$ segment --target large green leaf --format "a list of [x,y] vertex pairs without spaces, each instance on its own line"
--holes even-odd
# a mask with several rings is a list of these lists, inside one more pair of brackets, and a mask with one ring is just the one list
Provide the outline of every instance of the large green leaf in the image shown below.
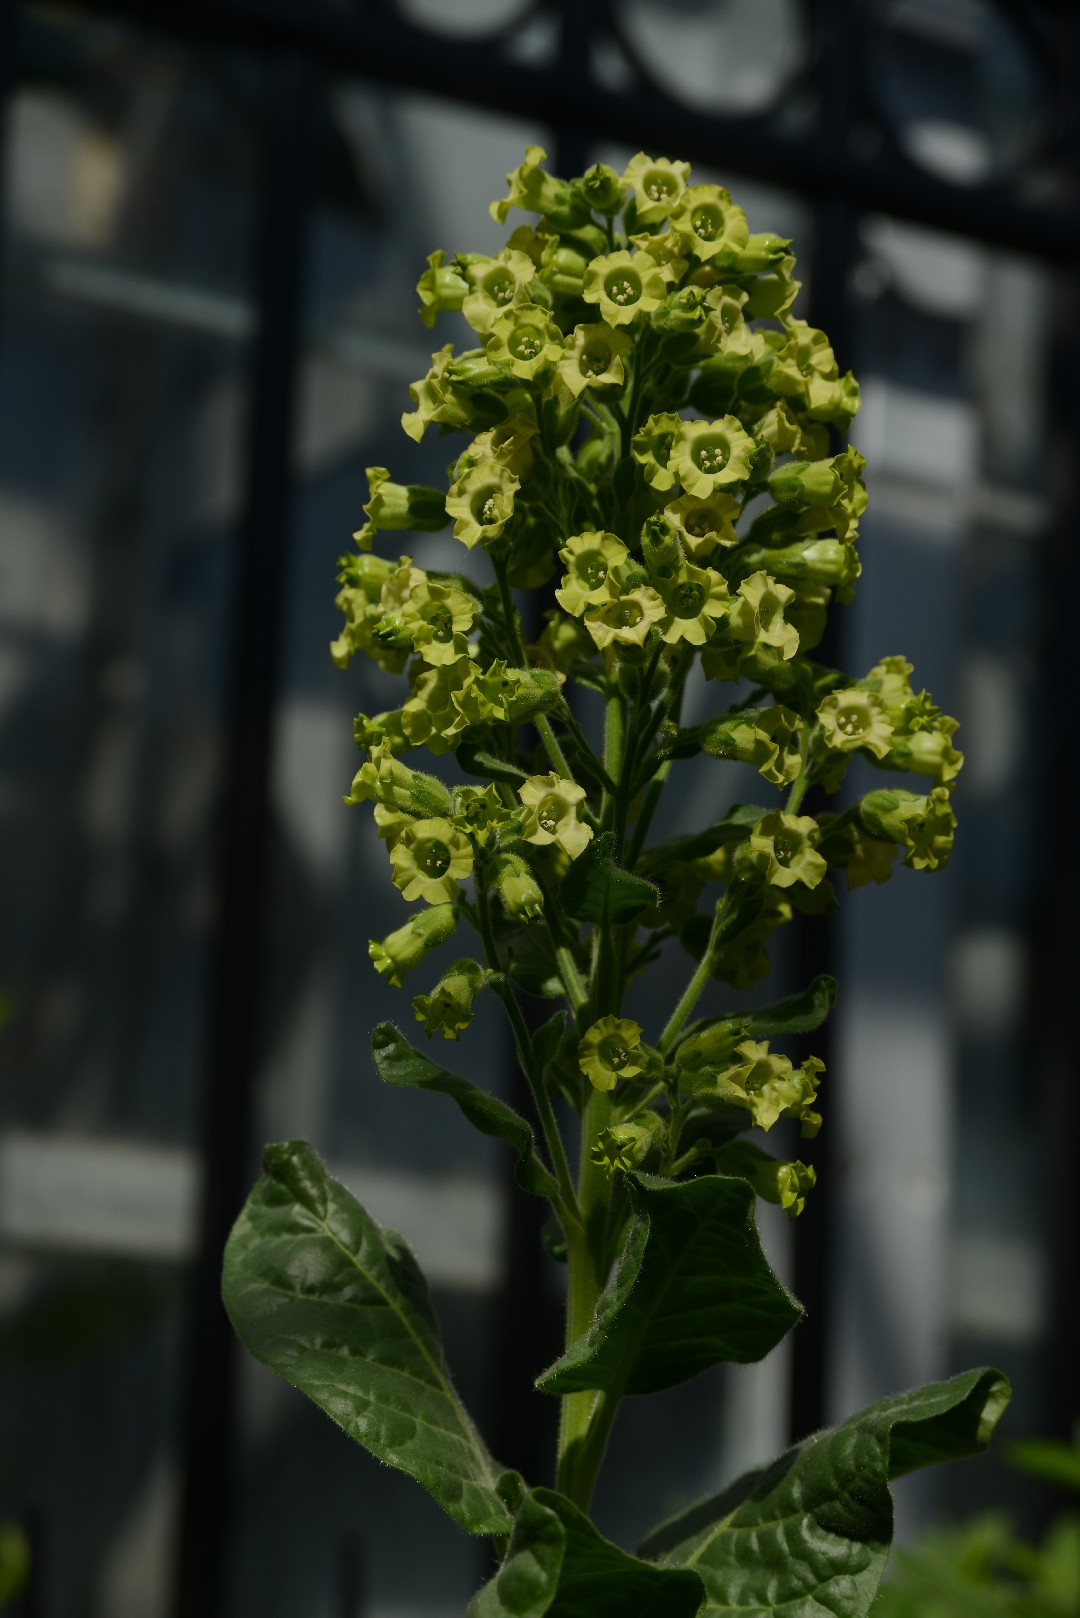
[[833,1429],[814,1435],[770,1464],[746,1474],[721,1493],[691,1507],[652,1532],[640,1552],[666,1566],[692,1566],[703,1578],[709,1598],[702,1618],[738,1613],[739,1618],[761,1618],[782,1611],[785,1618],[863,1618],[874,1600],[893,1534],[893,1511],[889,1480],[922,1466],[972,1454],[984,1449],[1010,1395],[1006,1378],[994,1369],[982,1369],[880,1401]]
[[705,1594],[701,1579],[691,1571],[662,1569],[631,1556],[603,1538],[571,1500],[553,1490],[537,1489],[526,1495],[517,1514],[507,1556],[495,1577],[479,1591],[467,1610],[466,1618],[631,1618],[695,1618]]
[[649,1393],[676,1385],[723,1361],[745,1363],[762,1359],[801,1316],[801,1308],[775,1277],[762,1251],[753,1219],[754,1193],[744,1180],[710,1174],[681,1184],[635,1173],[625,1177],[634,1215],[617,1269],[598,1301],[592,1326],[536,1382],[541,1391],[561,1394],[598,1388],[616,1395]]
[[597,837],[571,865],[561,885],[560,900],[567,914],[576,920],[598,924],[611,925],[629,922],[661,901],[659,890],[653,883],[618,866],[614,859],[615,836],[609,832]]
[[694,1064],[685,1060],[697,1035],[705,1033],[721,1024],[726,1024],[741,1037],[758,1040],[783,1035],[800,1034],[816,1030],[827,1018],[835,1002],[837,989],[836,979],[827,974],[819,974],[807,988],[799,993],[748,1011],[699,1019],[685,1028],[676,1051],[676,1059],[689,1067]]
[[451,1385],[426,1284],[413,1255],[397,1233],[381,1228],[343,1186],[329,1176],[309,1144],[292,1142],[266,1147],[263,1173],[246,1203],[226,1246],[223,1279],[224,1304],[239,1338],[257,1359],[305,1393],[347,1433],[383,1461],[415,1477],[462,1527],[473,1533],[506,1533],[511,1519],[495,1488],[499,1472]]
[[506,1104],[467,1080],[442,1068],[412,1046],[392,1023],[385,1022],[376,1026],[372,1035],[372,1052],[376,1068],[382,1078],[392,1085],[437,1091],[449,1095],[457,1104],[465,1116],[480,1132],[506,1140],[518,1155],[516,1178],[522,1187],[539,1195],[553,1196],[558,1194],[558,1184],[538,1158],[533,1132],[528,1122]]

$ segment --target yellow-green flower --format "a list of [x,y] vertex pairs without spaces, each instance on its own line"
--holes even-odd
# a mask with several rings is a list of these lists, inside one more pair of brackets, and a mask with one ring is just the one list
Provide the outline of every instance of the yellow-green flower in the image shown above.
[[503,224],[512,205],[544,216],[557,225],[569,227],[586,222],[590,211],[588,203],[574,192],[568,182],[546,173],[540,166],[548,154],[539,145],[529,145],[526,149],[525,161],[506,176],[510,191],[505,198],[491,203],[489,211],[493,219]]
[[631,347],[630,337],[604,322],[576,326],[566,341],[565,351],[558,365],[558,375],[575,399],[587,388],[620,386],[625,378],[621,356]]
[[470,264],[467,271],[468,289],[461,306],[464,317],[477,333],[487,333],[497,317],[527,297],[527,288],[536,275],[536,266],[526,253],[505,248],[493,259]]
[[424,325],[430,328],[434,326],[438,315],[442,311],[459,311],[468,292],[468,284],[456,262],[447,263],[446,251],[439,250],[429,255],[427,260],[428,268],[421,277],[416,289],[421,301],[420,316]]
[[468,647],[465,639],[480,608],[480,603],[466,592],[439,581],[425,580],[423,586],[413,591],[402,612],[403,627],[411,638],[414,650],[428,663],[434,665],[452,663],[467,655]]
[[454,520],[454,535],[470,549],[479,543],[485,544],[500,537],[513,512],[515,496],[521,481],[499,461],[489,460],[472,467],[452,485],[446,500],[446,511]]
[[719,490],[746,482],[750,474],[750,459],[755,450],[754,442],[744,430],[736,417],[729,415],[715,421],[682,421],[672,443],[669,464],[670,468],[687,493],[700,499],[706,499]]
[[778,704],[767,708],[750,708],[722,717],[703,726],[700,734],[703,750],[711,756],[753,764],[766,779],[777,785],[786,785],[796,778],[801,768],[800,746],[801,724],[798,714]]
[[667,614],[659,626],[662,639],[671,645],[684,641],[691,645],[703,645],[713,633],[717,619],[723,616],[731,603],[728,588],[723,576],[709,568],[699,568],[685,562],[674,579],[658,588]]
[[433,753],[447,752],[457,745],[457,734],[464,726],[453,699],[479,671],[479,666],[467,658],[451,664],[426,667],[415,681],[411,695],[401,708],[401,723],[411,746],[427,745]]
[[535,380],[557,363],[563,355],[563,334],[544,309],[529,302],[523,302],[498,315],[489,328],[486,339],[487,354],[495,364],[508,366],[513,375],[523,380]]
[[381,530],[437,531],[446,525],[447,519],[444,494],[440,490],[416,485],[400,485],[390,481],[389,471],[382,467],[370,467],[365,470],[369,486],[369,500],[362,508],[368,521],[352,535],[361,551],[370,550],[376,533]]
[[947,788],[935,786],[929,795],[921,796],[899,789],[878,790],[864,795],[858,806],[861,823],[872,837],[899,844],[905,847],[903,863],[915,870],[936,870],[945,865],[951,852],[956,822]]
[[627,1172],[645,1167],[651,1155],[662,1149],[666,1141],[668,1132],[665,1120],[652,1110],[646,1110],[625,1122],[603,1129],[597,1135],[589,1151],[590,1161],[604,1169],[609,1176],[617,1172]]
[[395,757],[389,745],[385,742],[372,748],[370,757],[355,774],[347,803],[356,805],[369,799],[413,816],[424,817],[444,815],[450,812],[452,800],[448,789],[438,778],[410,768]]
[[683,419],[674,412],[664,412],[651,415],[631,439],[631,450],[634,458],[641,466],[647,481],[655,489],[664,491],[674,487],[676,476],[669,463],[674,438],[683,426]]
[[491,885],[507,915],[512,918],[527,921],[539,920],[542,916],[544,908],[543,893],[528,863],[521,855],[511,852],[495,854],[490,867]]
[[748,842],[749,860],[768,883],[784,889],[800,881],[812,890],[826,877],[827,863],[814,847],[819,829],[816,821],[810,816],[800,816],[774,811],[761,819],[753,828]]
[[730,548],[739,541],[733,524],[741,508],[738,498],[721,488],[705,499],[685,494],[664,508],[664,514],[678,529],[685,550],[696,560],[704,560],[719,547]]
[[473,841],[481,846],[488,843],[498,828],[509,820],[513,811],[505,804],[494,783],[490,783],[484,787],[466,786],[455,787],[453,794],[453,816],[455,823],[459,823]]
[[666,616],[665,602],[652,587],[644,585],[621,593],[613,588],[606,602],[588,607],[585,617],[585,625],[597,647],[603,649],[613,644],[628,646],[644,646],[651,628]]
[[474,425],[472,418],[472,403],[466,391],[458,386],[447,374],[449,367],[456,362],[452,343],[446,345],[432,357],[432,365],[425,377],[410,385],[409,392],[416,409],[402,414],[401,423],[404,432],[419,443],[428,425],[434,422],[449,427],[468,429]]
[[579,809],[586,796],[584,788],[551,772],[529,778],[518,789],[518,795],[525,807],[523,834],[525,841],[542,846],[556,844],[571,859],[575,859],[583,852],[593,835],[592,829],[579,819]]
[[400,834],[389,854],[393,870],[392,879],[407,901],[422,898],[431,905],[452,900],[459,894],[459,882],[471,874],[473,867],[473,850],[469,839],[444,816],[417,819]]
[[614,1089],[619,1079],[635,1077],[644,1071],[644,1052],[640,1052],[642,1029],[636,1022],[609,1015],[601,1018],[590,1027],[579,1042],[578,1055],[581,1072],[596,1090],[606,1092]]
[[440,1031],[447,1040],[457,1040],[461,1031],[469,1026],[474,1017],[473,1004],[487,982],[488,974],[475,960],[464,958],[457,961],[449,968],[429,995],[416,995],[412,1002],[416,1019],[423,1023],[425,1032],[429,1037]]
[[728,618],[727,631],[735,640],[776,648],[783,660],[790,660],[798,650],[799,640],[798,631],[784,619],[784,609],[795,597],[794,591],[779,583],[763,571],[757,571],[740,583]]
[[611,254],[599,256],[592,260],[586,272],[582,295],[585,301],[597,304],[603,321],[615,327],[630,323],[640,315],[652,313],[658,308],[667,291],[666,283],[654,260],[648,254],[620,250]]
[[556,599],[566,611],[579,618],[590,606],[607,601],[610,594],[608,583],[610,571],[627,559],[629,551],[616,535],[603,531],[590,531],[569,537],[558,553],[567,570],[560,587],[555,592]]
[[655,224],[669,215],[682,199],[690,173],[690,165],[683,161],[672,162],[664,158],[654,159],[639,151],[629,162],[622,176],[622,185],[632,187],[637,220],[644,225]]
[[455,906],[448,903],[433,906],[412,914],[404,926],[391,933],[383,941],[369,940],[368,952],[377,972],[392,985],[400,988],[403,975],[418,965],[429,952],[450,938],[456,929],[458,917]]
[[964,754],[952,746],[950,737],[958,726],[958,721],[942,714],[933,730],[921,729],[908,734],[898,733],[894,735],[892,747],[885,761],[887,767],[907,772],[930,775],[934,778],[938,786],[948,786],[954,781],[964,762]]
[[719,186],[706,184],[688,188],[671,216],[672,226],[679,231],[696,257],[706,261],[719,254],[731,255],[747,245],[749,232],[744,211],[732,202],[728,192]]
[[514,411],[499,423],[476,436],[458,462],[455,477],[461,476],[472,467],[486,461],[495,460],[517,477],[524,478],[531,472],[533,461],[531,440],[539,431],[537,423],[522,411]]
[[709,1080],[708,1093],[729,1104],[739,1106],[750,1112],[755,1125],[766,1132],[783,1116],[801,1118],[806,1123],[816,1121],[816,1115],[808,1112],[809,1105],[816,1098],[818,1074],[823,1065],[812,1057],[797,1070],[786,1056],[770,1053],[768,1041],[745,1040],[736,1047],[736,1054],[742,1057],[741,1063]]
[[660,234],[640,233],[629,236],[631,245],[649,255],[656,264],[667,285],[671,286],[680,282],[689,265],[682,238],[677,231],[669,229]]
[[826,747],[846,752],[864,749],[880,760],[884,758],[892,746],[893,727],[886,716],[884,703],[876,693],[853,687],[830,693],[818,708],[817,717]]

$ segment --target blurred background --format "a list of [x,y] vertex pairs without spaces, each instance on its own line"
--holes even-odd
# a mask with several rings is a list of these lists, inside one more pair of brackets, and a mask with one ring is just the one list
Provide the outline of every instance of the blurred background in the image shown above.
[[[436,341],[417,320],[414,285],[431,250],[494,250],[505,237],[486,212],[531,141],[565,174],[645,148],[729,185],[755,228],[793,236],[805,287],[796,311],[825,329],[864,390],[853,438],[869,459],[861,590],[841,616],[839,658],[853,672],[900,651],[961,726],[960,838],[947,874],[860,891],[779,961],[790,987],[827,965],[843,988],[827,1050],[826,1129],[810,1149],[820,1186],[798,1227],[765,1222],[772,1259],[809,1308],[806,1323],[763,1366],[716,1373],[630,1410],[596,1506],[600,1526],[626,1544],[663,1513],[881,1394],[989,1361],[1013,1378],[1012,1436],[1065,1434],[1076,1414],[1075,1166],[1080,1126],[1069,1031],[1078,863],[1062,826],[1074,788],[1067,691],[1074,635],[1080,16],[1060,0],[169,0],[8,5],[0,13],[2,140],[0,356],[0,1057],[0,1516],[28,1540],[32,1572],[12,1612],[42,1618],[453,1618],[486,1571],[479,1552],[408,1479],[383,1469],[234,1347],[216,1295],[221,1247],[268,1139],[305,1136],[380,1218],[405,1232],[431,1277],[456,1380],[500,1459],[542,1475],[551,1416],[524,1376],[554,1356],[559,1311],[532,1208],[512,1191],[508,1160],[440,1101],[380,1088],[367,1055],[371,1024],[411,1011],[369,968],[366,945],[402,915],[369,827],[340,804],[356,764],[351,716],[381,705],[372,674],[331,664],[335,562],[360,520],[367,464],[387,464],[401,481],[439,481],[449,441],[410,444],[397,421]],[[1001,1501],[1034,1528],[1053,1501],[988,1460],[901,1489],[903,1529]],[[484,1015],[455,1063],[514,1095],[503,1031]]]

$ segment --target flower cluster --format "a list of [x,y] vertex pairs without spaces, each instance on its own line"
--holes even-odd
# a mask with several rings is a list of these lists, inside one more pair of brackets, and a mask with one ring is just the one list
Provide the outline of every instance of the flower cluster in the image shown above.
[[[331,653],[342,668],[361,653],[404,682],[397,707],[356,718],[355,736],[365,755],[346,801],[372,803],[392,882],[414,909],[403,926],[369,947],[376,970],[395,985],[467,922],[484,959],[458,958],[413,1006],[427,1033],[457,1039],[486,986],[505,1002],[541,1112],[556,1091],[581,1111],[604,1110],[583,1159],[610,1176],[643,1166],[676,1178],[705,1159],[797,1213],[815,1176],[805,1164],[780,1163],[734,1136],[790,1117],[815,1134],[821,1063],[772,1050],[772,1028],[731,1015],[685,1026],[709,979],[747,990],[769,970],[769,938],[798,914],[830,908],[838,871],[852,888],[889,877],[897,858],[916,872],[941,868],[953,843],[956,723],[911,683],[912,665],[893,655],[856,679],[814,660],[830,610],[850,602],[860,574],[859,527],[866,505],[862,455],[841,444],[859,405],[857,383],[840,369],[826,336],[793,313],[799,287],[788,241],[750,230],[744,212],[719,185],[693,184],[688,164],[637,154],[621,174],[600,163],[571,181],[550,175],[532,146],[491,213],[504,224],[514,208],[530,213],[495,254],[434,252],[417,288],[426,326],[453,311],[472,329],[472,347],[439,349],[401,421],[406,435],[459,434],[445,489],[392,482],[388,469],[373,466],[356,551],[340,561],[342,628]],[[666,842],[653,834],[657,805],[678,762],[699,754],[714,762],[721,794],[723,760],[757,769],[765,803],[733,806],[710,826]],[[622,1015],[634,979],[667,946],[684,948],[692,963],[688,989],[661,1027]],[[518,993],[564,997],[575,1026],[540,1059],[527,1039]],[[448,531],[445,571],[376,553],[380,533]],[[885,784],[837,813],[826,807],[856,756],[910,784]],[[402,761],[417,747],[455,760],[475,784],[450,786]],[[709,683],[712,717],[691,727],[680,720],[692,668]],[[488,584],[464,576],[459,545],[486,558]],[[522,614],[520,591],[546,588],[544,610]]]

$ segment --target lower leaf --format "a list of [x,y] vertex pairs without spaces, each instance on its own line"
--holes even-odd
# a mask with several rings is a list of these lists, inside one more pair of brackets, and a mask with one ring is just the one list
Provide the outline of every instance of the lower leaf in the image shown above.
[[864,1618],[874,1600],[892,1541],[893,1511],[889,1480],[922,1466],[976,1453],[984,1449],[1009,1399],[1009,1383],[1000,1372],[985,1368],[880,1401],[839,1426],[808,1438],[771,1464],[744,1475],[718,1495],[694,1505],[652,1532],[640,1552],[668,1567],[694,1567],[708,1591],[702,1618],[737,1612],[741,1618],[762,1618],[783,1609],[784,1618],[819,1618],[826,1611],[838,1618]]
[[497,1575],[479,1591],[467,1610],[466,1618],[612,1618],[628,1618],[628,1614],[651,1618],[696,1618],[705,1594],[701,1579],[692,1571],[660,1568],[633,1557],[602,1537],[578,1507],[556,1491],[540,1488],[527,1493],[517,1513],[507,1555]]
[[500,1473],[452,1387],[424,1277],[401,1236],[379,1226],[345,1188],[329,1176],[311,1147],[300,1141],[266,1147],[263,1173],[234,1227],[226,1247],[222,1289],[226,1310],[241,1341],[262,1363],[302,1391],[352,1437],[382,1461],[415,1477],[462,1527],[473,1533],[506,1534],[512,1517],[495,1489]]

